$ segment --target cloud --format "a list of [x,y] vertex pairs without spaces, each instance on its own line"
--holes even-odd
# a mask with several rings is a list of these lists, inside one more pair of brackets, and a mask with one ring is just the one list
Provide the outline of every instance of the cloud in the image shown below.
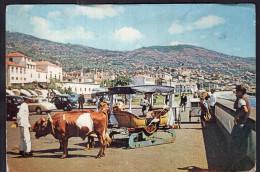
[[201,35],[200,38],[204,39],[208,36],[205,35]]
[[226,39],[226,34],[225,33],[215,32],[213,35],[214,37],[220,40]]
[[61,17],[59,16],[63,13],[60,11],[51,11],[53,12],[49,12],[47,15],[47,17],[53,19],[57,19],[59,17]]
[[105,5],[86,6],[79,6],[77,5],[75,9],[68,8],[64,9],[64,13],[71,17],[80,16],[85,16],[92,19],[102,19],[106,17],[113,17],[121,13],[124,13],[125,9],[124,8],[119,6]]
[[22,14],[26,14],[24,13],[28,14],[26,13],[31,10],[33,7],[33,5],[23,5],[17,10],[19,11],[17,11],[19,15]]
[[180,22],[178,20],[174,21],[168,29],[168,32],[173,35],[174,34],[180,34],[185,32],[188,31],[196,30],[201,29],[205,29],[213,27],[218,25],[221,24],[225,23],[225,19],[222,18],[217,16],[212,15],[208,15],[210,16],[200,18],[200,19],[193,23],[184,24],[180,24]]
[[217,25],[225,23],[225,19],[222,18],[217,16],[211,15],[210,15],[206,17],[203,17],[195,22],[194,25],[195,27],[199,29],[203,29],[210,28]]
[[173,40],[170,44],[171,46],[180,45],[191,45],[198,46],[201,44],[197,43],[189,43],[174,41]]
[[171,26],[170,26],[168,30],[170,34],[177,34],[184,33],[182,32],[188,31],[193,29],[191,25],[183,25],[179,24],[179,21],[174,22]]
[[119,41],[122,42],[133,42],[137,40],[142,38],[143,36],[139,30],[129,27],[124,27],[114,32],[113,37],[114,39]]
[[75,42],[76,44],[75,40],[80,41],[85,41],[89,40],[94,39],[94,34],[91,32],[87,32],[84,28],[80,26],[76,26],[72,28],[66,28],[62,30],[56,30],[51,28],[51,23],[45,19],[40,17],[33,17],[30,19],[30,23],[34,25],[33,33],[34,31],[33,35],[43,39],[46,39],[57,42],[64,42],[68,41]]

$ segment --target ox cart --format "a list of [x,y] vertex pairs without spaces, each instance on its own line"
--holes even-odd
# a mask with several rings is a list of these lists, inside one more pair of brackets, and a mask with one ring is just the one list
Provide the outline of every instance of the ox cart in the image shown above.
[[[109,127],[111,131],[110,136],[112,139],[115,134],[120,134],[120,129],[124,129],[125,133],[128,137],[127,147],[134,148],[154,145],[168,143],[172,143],[176,140],[176,135],[173,129],[174,125],[180,126],[179,116],[177,116],[176,110],[173,106],[174,98],[174,87],[160,86],[125,86],[123,87],[117,87],[109,88],[110,102],[111,113],[110,116],[110,123]],[[134,94],[147,94],[151,95],[149,102],[153,105],[153,93],[166,93],[170,96],[169,106],[157,107],[151,106],[148,112],[146,117],[138,115],[132,114],[132,99]],[[116,103],[114,104],[114,99],[113,97],[117,94],[124,94],[128,95],[129,99],[129,107],[127,111],[124,107],[120,107],[120,104]],[[163,134],[168,136],[161,138],[157,137],[157,134]]]

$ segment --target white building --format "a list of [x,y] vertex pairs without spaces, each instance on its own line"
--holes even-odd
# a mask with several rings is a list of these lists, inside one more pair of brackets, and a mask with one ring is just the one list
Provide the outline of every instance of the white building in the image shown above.
[[136,85],[155,85],[155,78],[148,76],[139,74],[139,75],[134,76],[133,81],[135,86]]
[[47,61],[37,61],[36,64],[37,68],[42,70],[46,72],[47,72],[47,82],[50,82],[51,77],[52,78],[56,78],[56,79],[61,81],[63,80],[62,77],[62,67],[60,67]]
[[48,83],[49,82],[48,77],[48,72],[39,68],[36,68],[37,76],[37,81],[43,83]]
[[20,53],[8,53],[6,56],[6,86],[10,86],[16,84],[22,85],[25,84],[35,82],[35,81],[43,83],[48,83],[50,82],[50,78],[55,78],[62,81],[62,67],[60,67],[56,65],[46,61],[33,62],[32,59]]
[[37,81],[36,64],[36,63],[32,61],[32,59],[20,53],[10,53],[6,55],[6,60],[8,60],[22,66],[26,67],[26,80],[22,83],[31,83],[35,81]]
[[62,87],[64,88],[62,89],[69,89],[69,87],[72,91],[73,92],[79,94],[90,95],[93,93],[94,93],[96,92],[92,90],[95,88],[96,90],[96,88],[100,88],[100,85],[95,83],[76,83],[68,82],[64,82]]
[[17,84],[22,84],[26,82],[26,67],[7,60],[6,63],[6,86],[9,86]]
[[176,92],[191,92],[193,93],[198,91],[197,84],[195,83],[177,83],[175,84],[176,90]]

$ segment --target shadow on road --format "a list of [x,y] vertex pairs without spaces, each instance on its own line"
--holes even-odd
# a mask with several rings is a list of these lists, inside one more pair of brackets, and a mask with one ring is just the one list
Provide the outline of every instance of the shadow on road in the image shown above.
[[223,171],[227,170],[227,165],[228,157],[226,145],[223,139],[223,137],[218,129],[218,128],[215,123],[207,123],[206,125],[206,129],[203,129],[203,135],[206,153],[207,160],[208,162],[208,166],[210,170],[218,170]]
[[[125,149],[127,148],[128,140],[129,139],[113,139],[112,142],[108,148],[125,148]],[[82,142],[82,143],[73,144],[76,145],[84,147],[83,149],[84,149],[86,145],[86,142]],[[100,146],[100,145],[99,141],[95,141],[94,149],[95,148],[99,148]]]
[[218,170],[214,170],[204,169],[194,166],[187,166],[189,167],[176,168],[179,170],[184,170],[190,172],[220,172]]

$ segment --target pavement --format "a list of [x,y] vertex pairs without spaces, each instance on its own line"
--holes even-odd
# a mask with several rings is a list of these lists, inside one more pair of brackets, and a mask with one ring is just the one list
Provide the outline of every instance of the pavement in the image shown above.
[[[95,158],[99,149],[97,146],[90,150],[84,152],[84,148],[87,138],[84,142],[81,138],[70,138],[68,147],[69,149],[69,158],[63,159],[59,159],[62,153],[57,150],[59,147],[59,142],[51,135],[35,140],[34,133],[31,133],[32,149],[34,153],[34,157],[23,158],[18,154],[19,150],[19,128],[10,128],[14,121],[7,121],[6,125],[7,131],[7,162],[10,171],[20,172],[24,171],[28,172],[35,171],[39,172],[44,171],[111,171],[115,172],[120,171],[132,171],[136,172],[141,171],[163,171],[167,172],[178,171],[189,171],[189,169],[220,170],[225,169],[226,158],[224,146],[214,123],[208,123],[206,129],[202,130],[200,123],[198,123],[196,118],[192,123],[187,122],[189,107],[187,107],[185,112],[180,112],[181,116],[184,121],[181,125],[181,129],[175,129],[176,136],[176,140],[174,143],[131,149],[126,148],[124,139],[128,136],[123,134],[116,136],[114,141],[110,147],[107,150],[106,156],[100,159]],[[40,115],[33,113],[30,116],[30,123],[32,124],[46,114]],[[137,107],[133,107],[133,113],[137,114],[141,113],[141,109]],[[50,113],[52,115],[58,112],[58,111]]]

